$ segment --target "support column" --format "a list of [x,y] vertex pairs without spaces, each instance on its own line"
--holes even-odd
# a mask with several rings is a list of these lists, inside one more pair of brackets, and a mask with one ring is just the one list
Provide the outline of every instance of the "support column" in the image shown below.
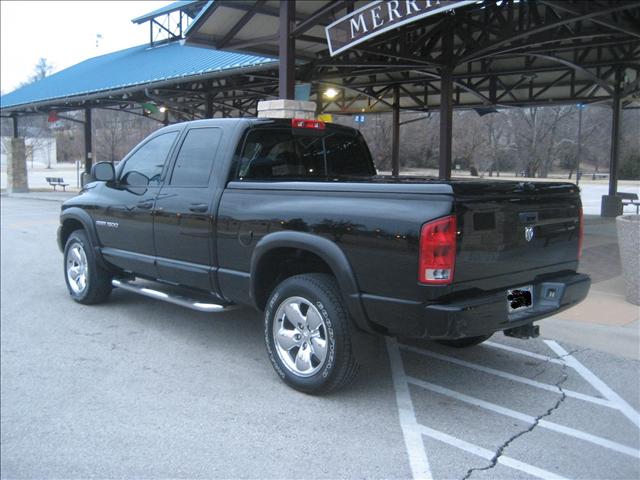
[[445,180],[451,179],[452,157],[452,137],[453,119],[452,115],[453,109],[453,100],[452,102],[453,87],[451,69],[444,67],[441,79],[440,117],[439,159],[439,178]]
[[322,98],[322,86],[318,84],[317,89],[315,101],[316,105],[316,112],[315,110],[316,117],[322,114],[322,107],[323,103]]
[[293,35],[291,33],[295,25],[295,0],[280,1],[280,13],[279,18],[280,22],[279,41],[279,95],[281,99],[294,99],[295,69],[295,43]]
[[453,59],[453,26],[449,23],[443,36],[442,43],[442,60],[445,65],[441,68],[440,109],[440,127],[439,150],[439,178],[448,181],[451,177],[452,158],[453,96],[453,69],[452,65]]
[[93,160],[92,149],[92,120],[91,109],[87,108],[84,113],[85,118],[84,125],[84,131],[85,153],[85,168],[84,170],[86,174],[89,174],[91,170]]
[[622,110],[622,102],[620,96],[620,83],[618,78],[618,74],[616,74],[616,90],[613,97],[611,141],[610,167],[609,170],[609,195],[615,195],[617,191],[618,170],[619,158],[620,129]]
[[12,118],[13,131],[12,132],[12,137],[8,146],[6,171],[7,175],[7,191],[9,194],[14,193],[25,193],[29,191],[28,186],[28,178],[26,156],[25,139],[18,136],[18,118],[14,115]]
[[207,93],[206,98],[206,107],[205,118],[210,119],[208,118],[213,118],[213,98],[211,93]]
[[603,196],[601,202],[601,217],[615,217],[623,214],[623,205],[620,197],[616,196],[617,190],[618,167],[619,155],[619,145],[620,129],[622,110],[621,86],[622,82],[622,69],[617,69],[615,76],[615,89],[612,98],[612,117],[611,140],[611,149],[609,171],[609,190],[608,195]]
[[394,97],[393,102],[393,112],[392,135],[392,175],[396,178],[399,174],[399,145],[400,123],[400,101],[399,86],[396,84],[393,88]]
[[584,104],[579,104],[578,107],[579,111],[578,126],[577,151],[576,156],[576,185],[579,185],[581,175],[580,172],[580,167],[582,151],[582,115],[584,107]]

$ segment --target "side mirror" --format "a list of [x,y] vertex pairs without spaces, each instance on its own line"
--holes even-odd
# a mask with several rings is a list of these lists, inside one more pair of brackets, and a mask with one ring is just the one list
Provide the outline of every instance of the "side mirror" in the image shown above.
[[115,171],[112,163],[108,162],[99,162],[92,166],[91,172],[91,176],[97,181],[111,182],[115,180]]

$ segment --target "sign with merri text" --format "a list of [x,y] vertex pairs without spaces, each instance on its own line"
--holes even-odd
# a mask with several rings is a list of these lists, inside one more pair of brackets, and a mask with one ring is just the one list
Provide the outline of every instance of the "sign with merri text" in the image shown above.
[[478,2],[475,0],[377,0],[362,7],[330,24],[325,28],[330,54],[334,56],[358,44],[390,30],[411,22],[433,15]]

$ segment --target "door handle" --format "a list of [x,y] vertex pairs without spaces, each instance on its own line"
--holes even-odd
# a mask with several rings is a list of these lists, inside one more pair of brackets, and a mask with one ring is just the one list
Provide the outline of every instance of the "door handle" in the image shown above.
[[192,212],[203,213],[207,211],[208,209],[208,205],[204,204],[191,204],[192,205],[188,208]]
[[153,201],[144,201],[136,204],[137,208],[149,210],[150,209],[153,207]]

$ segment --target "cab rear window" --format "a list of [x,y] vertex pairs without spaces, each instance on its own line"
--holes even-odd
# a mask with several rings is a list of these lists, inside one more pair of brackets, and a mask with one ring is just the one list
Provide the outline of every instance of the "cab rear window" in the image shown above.
[[324,135],[293,135],[290,129],[282,129],[256,129],[249,132],[244,143],[244,147],[240,156],[237,177],[242,180],[271,180],[275,179],[318,180],[329,178],[352,177],[365,177],[376,175],[368,150],[361,137],[340,132],[328,132]]

